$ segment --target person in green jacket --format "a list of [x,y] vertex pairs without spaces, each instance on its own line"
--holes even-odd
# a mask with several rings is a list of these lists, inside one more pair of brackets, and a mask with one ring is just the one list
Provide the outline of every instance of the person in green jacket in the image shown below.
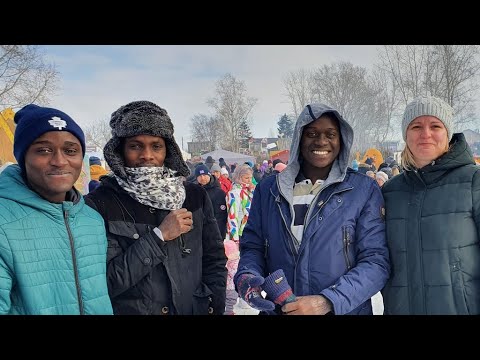
[[85,136],[81,129],[70,116],[59,110],[30,104],[15,113],[14,155],[18,163],[9,166],[0,174],[0,314],[41,315],[54,315],[113,314],[107,286],[106,269],[107,242],[103,219],[98,213],[86,205],[82,196],[73,186],[81,172],[85,150]]
[[384,313],[388,315],[405,314],[413,315],[462,314],[480,314],[480,246],[479,242],[480,220],[480,167],[476,166],[472,153],[462,133],[453,133],[453,108],[438,97],[425,96],[414,99],[405,109],[402,123],[403,137],[406,143],[401,163],[405,171],[387,181],[382,189],[386,206],[386,230],[392,265],[391,276],[382,292],[384,300]]

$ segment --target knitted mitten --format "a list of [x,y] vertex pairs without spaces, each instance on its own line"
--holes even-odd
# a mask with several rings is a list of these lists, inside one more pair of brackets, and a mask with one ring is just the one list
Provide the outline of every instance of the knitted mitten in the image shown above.
[[261,293],[262,290],[260,286],[262,285],[265,279],[260,276],[255,276],[255,275],[246,273],[239,276],[237,280],[237,287],[239,296],[248,303],[251,307],[261,311],[269,311],[275,309],[275,304],[268,300],[264,299]]
[[291,288],[287,281],[286,277],[282,269],[279,269],[267,276],[264,281],[262,288],[267,294],[269,298],[273,300],[273,302],[281,306],[287,303],[296,301],[296,297],[293,293]]

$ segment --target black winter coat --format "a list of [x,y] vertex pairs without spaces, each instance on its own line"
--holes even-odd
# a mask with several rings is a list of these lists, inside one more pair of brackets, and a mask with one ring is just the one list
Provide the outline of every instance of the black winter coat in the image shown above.
[[85,196],[86,203],[99,212],[104,219],[108,237],[107,272],[109,293],[115,314],[179,314],[183,315],[212,314],[220,314],[224,313],[225,303],[227,270],[223,242],[213,215],[212,204],[205,190],[199,185],[185,183],[186,197],[183,206],[193,213],[193,229],[175,240],[164,242],[151,230],[159,225],[170,211],[152,208],[137,202],[121,188],[113,177],[106,177],[95,191]]
[[226,207],[226,196],[225,192],[221,188],[219,182],[215,176],[211,175],[210,177],[210,181],[207,185],[203,186],[207,192],[208,195],[212,203],[214,215],[216,219],[217,223],[222,239],[225,239],[227,228],[227,217],[228,215]]

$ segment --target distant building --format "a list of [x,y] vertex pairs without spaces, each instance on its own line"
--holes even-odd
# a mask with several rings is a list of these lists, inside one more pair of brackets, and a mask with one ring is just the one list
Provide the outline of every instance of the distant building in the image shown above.
[[253,154],[256,156],[263,153],[268,154],[268,147],[273,148],[271,144],[278,142],[278,138],[250,138],[249,141],[249,151],[253,156]]
[[399,140],[395,140],[397,141],[385,141],[380,144],[379,149],[382,153],[394,153],[403,149],[403,145],[401,141]]
[[214,150],[214,148],[213,144],[209,141],[203,141],[199,142],[187,142],[188,152],[194,156],[202,155],[203,154]]

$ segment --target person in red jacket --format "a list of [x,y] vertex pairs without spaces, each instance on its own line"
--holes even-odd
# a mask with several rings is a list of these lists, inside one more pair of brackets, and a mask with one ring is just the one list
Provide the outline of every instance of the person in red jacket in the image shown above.
[[[232,188],[232,183],[230,179],[228,177],[228,171],[224,168],[220,168],[220,166],[216,164],[213,164],[211,169],[210,170],[211,173],[216,177],[220,184],[220,186],[224,193],[227,194]],[[226,174],[226,176],[224,175],[222,174]]]

